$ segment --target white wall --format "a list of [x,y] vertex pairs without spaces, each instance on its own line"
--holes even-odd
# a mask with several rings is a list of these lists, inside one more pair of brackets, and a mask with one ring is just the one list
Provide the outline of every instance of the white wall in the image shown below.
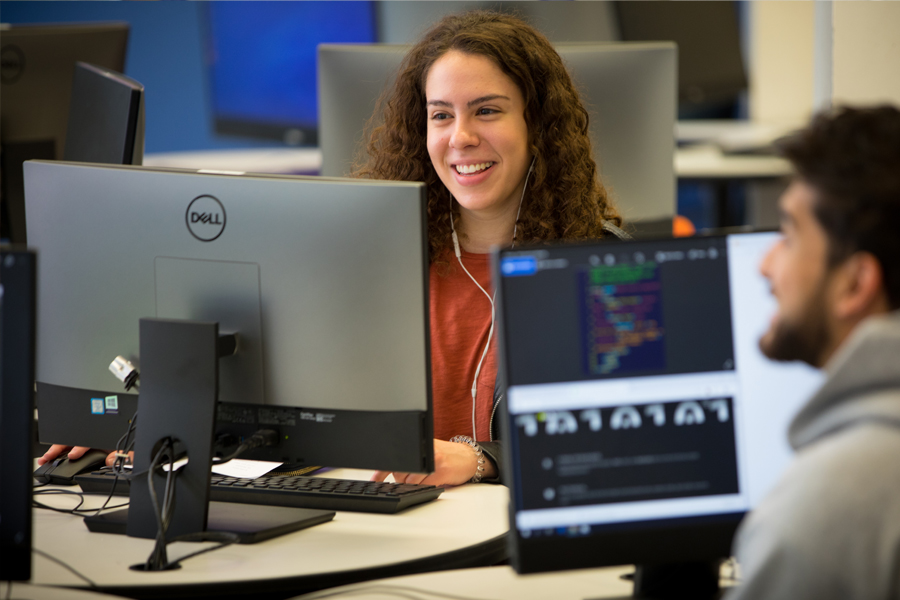
[[838,1],[833,3],[833,102],[838,103],[869,104],[879,102],[892,102],[900,107],[900,1]]
[[752,120],[770,122],[802,122],[808,119],[813,110],[814,17],[815,5],[811,0],[793,2],[757,1],[749,3],[750,32],[749,51],[749,113]]

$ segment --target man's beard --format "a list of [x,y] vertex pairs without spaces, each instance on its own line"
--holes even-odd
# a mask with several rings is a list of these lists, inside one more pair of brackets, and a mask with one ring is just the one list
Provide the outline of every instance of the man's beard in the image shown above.
[[801,313],[801,318],[795,321],[776,320],[759,340],[759,347],[763,354],[771,359],[779,361],[802,361],[814,367],[822,367],[821,360],[830,342],[831,335],[828,328],[825,295],[825,286],[823,283],[812,295],[810,301]]

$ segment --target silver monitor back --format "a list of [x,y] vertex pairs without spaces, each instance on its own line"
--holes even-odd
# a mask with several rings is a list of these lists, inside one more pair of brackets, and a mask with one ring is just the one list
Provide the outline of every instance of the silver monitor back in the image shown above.
[[[677,108],[677,47],[668,41],[642,43],[560,43],[554,44],[570,71],[591,116],[589,133],[603,181],[610,190],[624,218],[630,222],[669,219],[675,214],[674,131]],[[352,169],[353,161],[362,148],[365,124],[372,116],[378,99],[384,89],[393,82],[398,67],[409,46],[397,45],[320,45],[318,74],[320,139],[322,155],[322,174],[328,176],[347,175]]]
[[[221,331],[238,333],[238,353],[220,362],[220,400],[225,402],[301,408],[315,418],[337,420],[335,411],[351,411],[362,417],[374,413],[427,415],[430,439],[430,370],[427,316],[427,258],[424,223],[424,185],[415,183],[201,172],[124,166],[33,161],[25,164],[29,240],[41,257],[38,304],[37,359],[38,404],[42,407],[42,389],[85,392],[71,401],[88,407],[88,399],[124,391],[106,368],[118,354],[139,364],[138,319],[147,317],[218,320]],[[367,462],[325,456],[319,464],[363,467]],[[41,414],[41,434],[44,438],[44,420],[54,416]]]

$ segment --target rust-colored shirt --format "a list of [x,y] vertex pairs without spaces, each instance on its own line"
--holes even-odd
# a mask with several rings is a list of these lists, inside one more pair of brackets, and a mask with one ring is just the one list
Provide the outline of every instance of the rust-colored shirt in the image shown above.
[[[491,305],[487,297],[464,272],[453,253],[448,252],[445,264],[432,265],[430,269],[430,316],[434,434],[436,439],[448,440],[455,435],[472,435],[472,401],[471,390],[475,372],[487,342],[491,324]],[[495,332],[478,378],[476,401],[476,440],[489,441],[489,426],[497,368]],[[468,271],[489,294],[493,295],[490,273],[490,255],[462,252],[462,261]]]

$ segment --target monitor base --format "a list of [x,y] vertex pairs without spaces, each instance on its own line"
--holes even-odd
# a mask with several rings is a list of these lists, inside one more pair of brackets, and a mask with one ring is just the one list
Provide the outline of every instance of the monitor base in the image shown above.
[[721,560],[682,563],[643,565],[637,565],[634,577],[634,598],[678,598],[711,599],[718,598],[720,594],[719,579]]
[[[234,503],[210,502],[206,531],[231,533],[237,535],[241,544],[251,544],[263,541],[331,520],[336,513],[330,511],[285,507],[253,505]],[[89,530],[93,532],[125,535],[128,521],[128,508],[85,517],[84,521]]]

